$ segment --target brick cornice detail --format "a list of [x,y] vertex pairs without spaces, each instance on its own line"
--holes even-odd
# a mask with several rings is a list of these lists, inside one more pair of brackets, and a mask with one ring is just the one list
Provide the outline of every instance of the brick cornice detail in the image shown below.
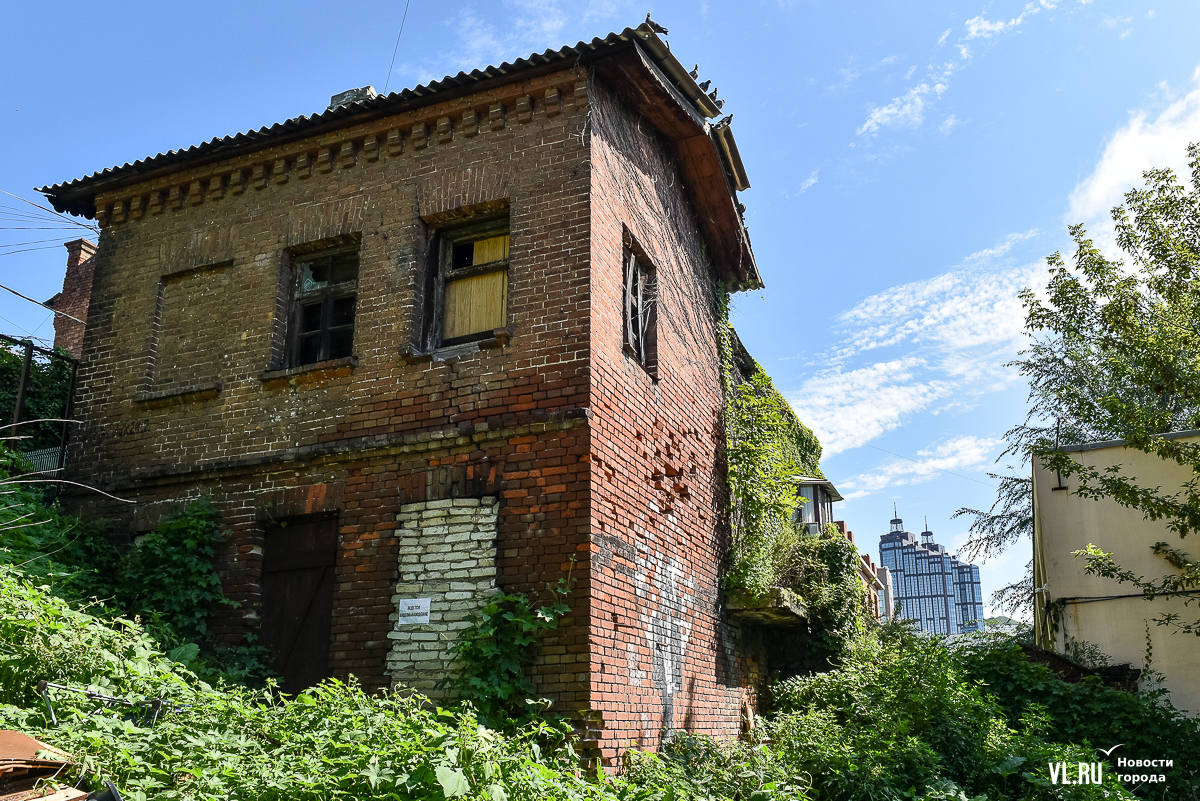
[[[369,164],[431,150],[460,138],[467,138],[506,128],[506,111],[525,123],[537,112],[550,117],[562,112],[587,109],[587,85],[579,69],[572,68],[528,81],[514,83],[489,92],[461,98],[293,142],[191,170],[182,169],[174,174],[116,191],[99,194],[95,199],[97,222],[102,228],[143,218],[219,200],[229,194],[242,194],[247,183],[257,190],[285,185],[292,178],[305,178],[314,171],[327,172],[362,168]],[[414,131],[425,131],[427,136],[415,136]],[[571,98],[574,102],[562,103],[561,98]]]

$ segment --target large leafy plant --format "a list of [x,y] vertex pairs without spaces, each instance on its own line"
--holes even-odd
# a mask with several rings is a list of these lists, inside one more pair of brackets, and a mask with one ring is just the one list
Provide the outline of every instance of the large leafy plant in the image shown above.
[[563,578],[558,584],[547,587],[551,597],[548,603],[539,604],[526,594],[497,594],[470,616],[470,625],[461,632],[449,650],[456,660],[458,674],[444,678],[438,686],[453,688],[459,699],[470,704],[482,720],[490,725],[506,728],[527,723],[549,706],[548,700],[535,698],[536,688],[525,670],[534,659],[534,645],[540,637],[557,626],[559,621],[570,609],[565,601],[569,591],[569,581]]

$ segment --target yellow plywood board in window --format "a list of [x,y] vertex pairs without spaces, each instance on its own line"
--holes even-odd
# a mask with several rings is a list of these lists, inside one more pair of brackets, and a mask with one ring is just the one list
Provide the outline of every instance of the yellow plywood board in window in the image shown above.
[[481,265],[509,258],[509,235],[503,235],[477,241],[474,244],[472,265]]
[[477,276],[447,282],[445,286],[445,296],[444,339],[450,339],[489,331],[506,326],[507,271],[498,271]]

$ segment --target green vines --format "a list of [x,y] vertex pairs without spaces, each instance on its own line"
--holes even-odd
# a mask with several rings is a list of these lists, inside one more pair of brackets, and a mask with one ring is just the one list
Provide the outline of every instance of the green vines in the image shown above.
[[822,448],[812,431],[800,423],[765,371],[740,348],[728,320],[728,297],[720,307],[718,323],[725,395],[726,452],[732,538],[730,568],[725,580],[728,587],[761,596],[782,583],[792,549],[796,546],[799,538],[791,520],[800,503],[794,478],[801,475],[822,477],[818,464]]

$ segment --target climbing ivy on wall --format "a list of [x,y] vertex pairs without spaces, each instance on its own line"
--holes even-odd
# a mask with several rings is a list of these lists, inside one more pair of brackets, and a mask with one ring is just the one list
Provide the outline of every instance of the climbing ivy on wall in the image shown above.
[[729,569],[726,576],[726,586],[759,597],[782,583],[799,537],[791,518],[801,502],[796,490],[795,476],[823,477],[818,465],[822,447],[813,432],[801,423],[760,365],[750,360],[735,358],[734,334],[728,320],[728,295],[724,295],[718,321],[725,400],[726,457],[732,539]]

